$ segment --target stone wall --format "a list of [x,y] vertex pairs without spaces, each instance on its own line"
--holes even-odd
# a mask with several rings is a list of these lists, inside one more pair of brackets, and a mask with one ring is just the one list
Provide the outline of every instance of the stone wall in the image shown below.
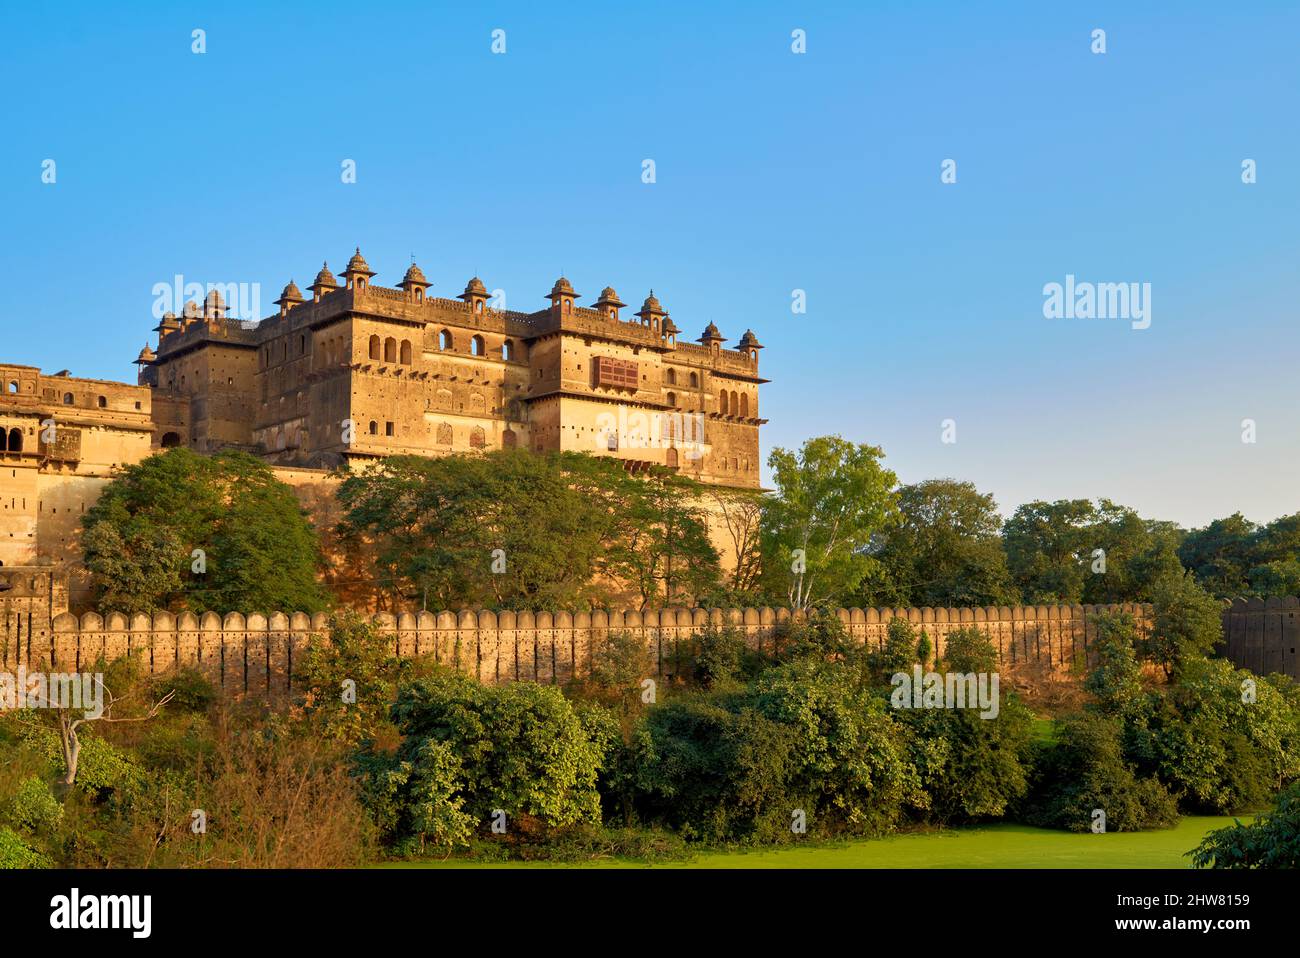
[[[685,655],[690,637],[709,623],[741,627],[754,649],[772,649],[776,625],[792,616],[785,608],[724,610],[678,609],[644,612],[547,613],[469,611],[372,616],[374,622],[391,638],[395,653],[404,657],[430,656],[490,683],[517,680],[557,683],[588,673],[591,652],[612,632],[627,631],[646,636],[657,675],[670,676],[678,653]],[[288,691],[311,635],[325,633],[327,616],[239,614],[131,615],[63,614],[41,628],[7,619],[0,640],[0,661],[9,672],[24,664],[29,670],[74,671],[91,668],[101,656],[109,660],[138,651],[147,671],[160,674],[177,667],[197,666],[229,693],[262,694]],[[941,656],[950,630],[973,624],[986,631],[998,649],[1003,668],[1010,671],[1026,666],[1062,670],[1085,654],[1096,633],[1089,617],[1093,612],[1114,608],[1130,610],[1144,627],[1151,611],[1145,605],[1117,606],[1057,606],[948,609],[841,609],[838,613],[851,636],[875,649],[882,645],[890,618],[903,617],[926,631]]]

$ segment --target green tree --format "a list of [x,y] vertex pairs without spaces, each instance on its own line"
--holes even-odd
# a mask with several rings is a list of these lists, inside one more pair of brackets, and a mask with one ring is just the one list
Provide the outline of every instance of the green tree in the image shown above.
[[321,564],[317,537],[289,486],[277,479],[269,466],[247,454],[229,451],[203,457],[185,449],[174,449],[123,469],[83,517],[83,553],[100,610],[128,613],[167,610],[266,612],[277,610],[315,612],[325,609],[329,596],[316,577]]
[[878,535],[894,517],[894,473],[882,467],[883,451],[877,447],[849,442],[836,435],[808,439],[797,454],[779,447],[768,456],[777,493],[767,503],[764,516],[763,541],[764,571],[774,593],[785,595],[792,608],[801,609],[842,601],[859,589],[866,578],[879,569],[879,561],[871,555],[873,535]]
[[377,579],[427,607],[455,608],[476,607],[555,610],[588,606],[605,596],[595,581],[605,574],[626,572],[629,527],[636,502],[630,479],[616,461],[571,453],[539,455],[523,450],[501,450],[482,456],[392,457],[344,481],[337,494],[345,513],[340,530],[345,540],[367,544],[374,552]]
[[1191,575],[1172,575],[1164,578],[1153,588],[1153,619],[1151,631],[1138,645],[1139,652],[1146,658],[1162,666],[1168,675],[1175,675],[1185,662],[1209,656],[1223,642],[1222,621],[1223,605],[1198,584]]
[[1020,506],[1007,521],[1004,528],[1004,542],[1011,575],[1024,600],[1030,603],[1077,603],[1082,600],[1085,573],[1084,556],[1094,548],[1090,530],[1096,514],[1089,500],[1060,500],[1055,502],[1034,501]]
[[1000,534],[1002,520],[992,495],[980,493],[972,483],[946,479],[935,479],[901,487],[898,493],[898,522],[883,535],[883,545],[877,555],[883,575],[869,587],[857,604],[865,606],[954,606],[1011,604],[1016,601]]
[[1238,512],[1226,518],[1215,520],[1204,528],[1188,532],[1179,548],[1179,556],[1183,565],[1193,572],[1199,582],[1216,597],[1226,598],[1250,594],[1248,575],[1253,566],[1262,564],[1256,559],[1255,550],[1259,527]]

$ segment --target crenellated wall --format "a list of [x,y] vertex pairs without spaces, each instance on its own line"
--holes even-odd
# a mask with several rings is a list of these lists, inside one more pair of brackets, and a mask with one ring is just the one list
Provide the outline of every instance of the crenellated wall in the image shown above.
[[[772,650],[776,625],[791,618],[789,609],[749,608],[725,610],[682,609],[642,612],[549,613],[471,611],[372,616],[372,621],[392,639],[394,652],[403,657],[430,656],[490,683],[522,679],[556,684],[588,673],[591,652],[612,632],[631,632],[645,636],[659,677],[668,676],[693,635],[708,624],[742,628],[752,648]],[[108,660],[139,651],[147,671],[160,674],[181,666],[197,666],[227,692],[258,694],[288,691],[310,636],[327,633],[327,616],[193,613],[125,616],[63,613],[44,623],[6,614],[0,641],[0,668],[7,670],[77,671],[90,668],[101,656]],[[1090,616],[1101,611],[1122,610],[1132,613],[1143,630],[1150,626],[1150,605],[1126,604],[1110,606],[1041,606],[941,609],[842,609],[837,612],[852,637],[876,649],[882,645],[890,619],[900,617],[925,630],[941,657],[950,631],[973,624],[988,633],[998,650],[1002,669],[1011,672],[1024,666],[1060,671],[1086,655],[1097,633]],[[1300,599],[1237,600],[1224,612],[1226,656],[1237,665],[1262,674],[1281,672],[1298,679],[1296,650],[1300,632]]]
[[[741,627],[754,649],[772,649],[776,625],[791,618],[789,609],[751,608],[726,610],[682,609],[642,612],[547,613],[471,611],[372,616],[374,623],[392,638],[394,653],[406,657],[430,656],[490,683],[514,680],[562,682],[587,673],[592,649],[612,632],[634,632],[646,637],[658,676],[667,676],[693,634],[709,624]],[[138,651],[149,672],[162,673],[180,666],[197,666],[227,692],[256,694],[289,690],[310,636],[327,632],[327,615],[202,614],[110,615],[62,613],[47,628],[14,630],[7,621],[0,639],[0,661],[5,669],[76,671],[90,668],[101,657],[109,660]],[[874,648],[882,646],[890,618],[901,617],[924,629],[942,656],[949,630],[975,624],[991,636],[1005,669],[1031,664],[1062,669],[1084,654],[1096,633],[1089,614],[1109,608],[1127,609],[1144,625],[1149,616],[1149,606],[1128,605],[1111,607],[1057,606],[945,609],[842,609],[837,612],[852,637]]]

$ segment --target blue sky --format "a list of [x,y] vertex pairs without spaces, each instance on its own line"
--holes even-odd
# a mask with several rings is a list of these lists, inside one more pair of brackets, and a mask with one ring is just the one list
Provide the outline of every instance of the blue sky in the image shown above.
[[[455,295],[473,273],[506,291],[510,308],[535,309],[562,270],[590,300],[606,283],[637,304],[651,287],[692,339],[712,320],[734,342],[748,326],[762,341],[764,452],[828,432],[880,446],[903,481],[954,475],[993,493],[1006,515],[1024,500],[1108,496],[1150,516],[1195,525],[1239,510],[1260,522],[1300,509],[1298,261],[1300,13],[1293,4],[1001,3],[660,3],[650,4],[221,4],[37,4],[8,19],[0,76],[7,91],[0,183],[7,278],[0,286],[3,359],[102,378],[132,379],[131,361],[152,332],[153,285],[180,273],[192,281],[261,283],[264,313],[289,277],[306,286],[324,258],[337,270],[358,243],[384,286],[397,283],[412,252],[441,295]],[[1136,331],[1124,320],[1044,319],[1042,286],[1070,274],[1082,281],[1151,283],[1151,328]],[[807,291],[807,313],[791,313],[792,289]],[[957,161],[957,183],[940,183],[943,160]],[[793,29],[807,31],[807,53],[791,53]],[[490,52],[492,30],[506,30],[506,54]],[[356,160],[357,183],[341,183],[342,160]],[[57,161],[57,183],[41,183],[41,162]],[[1256,160],[1258,183],[1240,182],[1245,158]],[[193,29],[206,30],[206,54],[191,53]],[[941,443],[942,420],[956,420],[956,443]],[[1106,30],[1106,54],[1090,52],[1095,28]],[[1256,420],[1257,442],[1240,441],[1245,418]],[[656,162],[657,183],[640,181],[645,158]]]

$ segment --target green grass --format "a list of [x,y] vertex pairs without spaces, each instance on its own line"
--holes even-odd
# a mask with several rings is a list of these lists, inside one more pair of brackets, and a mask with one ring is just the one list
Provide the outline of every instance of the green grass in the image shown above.
[[[998,824],[895,836],[882,839],[749,851],[707,852],[687,862],[644,863],[639,861],[606,859],[578,864],[541,862],[480,863],[461,860],[386,863],[379,867],[496,867],[529,868],[579,867],[734,868],[1056,868],[1187,868],[1190,862],[1183,854],[1196,846],[1207,832],[1233,824],[1233,816],[1221,817],[1184,817],[1174,829],[1134,833],[1082,834],[1045,830],[1017,824]],[[1242,816],[1247,823],[1253,816]]]

